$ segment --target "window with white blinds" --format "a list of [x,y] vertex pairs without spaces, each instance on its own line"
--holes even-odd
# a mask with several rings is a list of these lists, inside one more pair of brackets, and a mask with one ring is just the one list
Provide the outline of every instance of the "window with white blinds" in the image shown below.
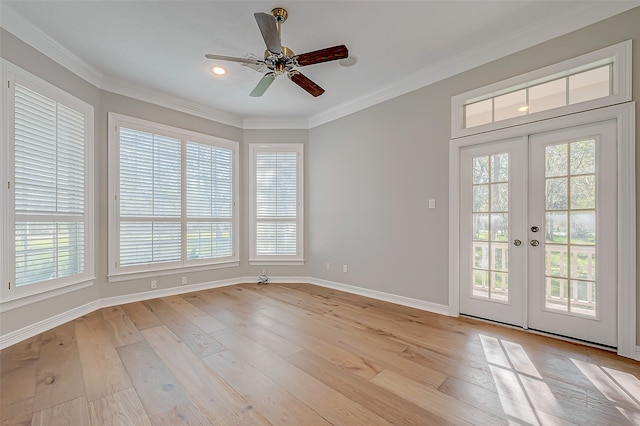
[[88,189],[92,179],[90,166],[93,138],[93,110],[91,106],[20,69],[14,68],[9,73],[6,93],[8,102],[7,119],[9,132],[7,158],[9,214],[4,220],[9,267],[6,272],[9,285],[2,299],[21,297],[89,280],[92,276],[93,255],[90,243],[92,239],[91,197]]
[[237,262],[237,210],[236,203],[237,143],[172,127],[110,113],[110,146],[118,157],[109,159],[113,174],[117,176],[111,211],[113,228],[117,230],[117,237],[111,239],[110,255],[112,259],[110,275],[114,275],[213,264]]
[[279,144],[263,145],[251,144],[250,149],[251,161],[250,176],[252,189],[251,210],[251,262],[288,262],[299,263],[303,262],[302,208],[303,144]]

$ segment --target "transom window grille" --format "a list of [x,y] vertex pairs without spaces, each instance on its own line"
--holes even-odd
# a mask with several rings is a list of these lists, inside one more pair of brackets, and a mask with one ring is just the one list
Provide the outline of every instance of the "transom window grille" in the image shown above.
[[456,138],[589,110],[631,101],[631,40],[597,51],[458,95],[452,98],[452,138]]

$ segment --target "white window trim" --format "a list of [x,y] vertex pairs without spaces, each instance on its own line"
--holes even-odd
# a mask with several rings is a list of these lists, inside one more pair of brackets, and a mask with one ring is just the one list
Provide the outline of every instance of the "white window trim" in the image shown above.
[[[0,107],[3,129],[0,156],[3,172],[1,178],[3,178],[0,219],[0,275],[2,282],[0,289],[0,303],[12,302],[2,307],[16,304],[25,305],[54,296],[60,293],[79,289],[94,285],[95,275],[95,236],[94,189],[95,185],[94,174],[94,107],[89,104],[6,60],[0,58],[3,80],[2,96],[3,100]],[[15,287],[15,262],[14,229],[15,223],[13,184],[14,165],[8,160],[13,158],[13,147],[10,140],[10,135],[13,131],[13,124],[8,115],[13,113],[13,105],[10,105],[10,91],[16,82],[56,101],[84,114],[85,154],[85,250],[84,273],[18,287]]]
[[[238,197],[239,177],[238,142],[137,118],[109,112],[108,117],[108,211],[109,221],[108,246],[108,281],[117,282],[134,279],[231,267],[237,267],[239,263],[239,216]],[[232,216],[233,238],[233,255],[222,259],[185,260],[181,261],[119,267],[119,215],[117,199],[119,192],[119,127],[136,129],[152,133],[165,135],[181,140],[182,148],[184,153],[186,140],[229,149],[233,151],[233,206]],[[186,203],[186,191],[182,190],[182,204]],[[182,216],[181,220],[183,231],[185,228],[186,216]],[[182,177],[184,187],[185,176]]]
[[[451,114],[451,137],[456,138],[528,123],[603,107],[630,101],[632,100],[632,40],[624,42],[521,75],[476,89],[452,97]],[[464,110],[466,105],[513,91],[530,87],[543,82],[606,64],[612,64],[612,95],[584,102],[534,113],[468,128],[464,128]]]
[[[301,143],[278,143],[262,144],[254,143],[249,145],[249,236],[250,240],[249,257],[249,265],[304,265],[304,165],[304,145]],[[260,255],[256,254],[256,228],[257,224],[256,215],[256,189],[255,180],[256,154],[260,152],[297,152],[297,174],[296,178],[297,188],[296,235],[297,239],[296,241],[297,255],[274,255],[270,256]]]
[[459,236],[460,152],[462,148],[492,141],[519,137],[525,134],[531,134],[612,119],[617,120],[618,147],[617,158],[618,221],[617,238],[618,263],[617,267],[618,285],[618,343],[617,354],[635,359],[636,353],[636,214],[635,163],[635,103],[629,102],[623,104],[532,123],[525,125],[451,140],[449,150],[449,286],[449,316],[460,316],[460,278],[459,274],[460,250]]

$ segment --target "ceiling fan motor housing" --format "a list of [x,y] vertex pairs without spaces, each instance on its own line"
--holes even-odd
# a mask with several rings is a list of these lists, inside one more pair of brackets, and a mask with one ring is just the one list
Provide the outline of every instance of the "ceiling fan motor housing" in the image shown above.
[[268,50],[265,50],[264,56],[264,60],[268,68],[277,73],[278,74],[283,74],[292,70],[295,64],[293,58],[295,55],[293,51],[289,48],[285,46],[282,46],[282,54],[278,55],[274,54]]

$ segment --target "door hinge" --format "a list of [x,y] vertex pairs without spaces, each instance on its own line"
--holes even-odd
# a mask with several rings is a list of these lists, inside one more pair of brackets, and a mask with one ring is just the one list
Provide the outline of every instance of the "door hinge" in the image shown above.
[[11,282],[8,282],[8,287],[10,291],[11,288]]

